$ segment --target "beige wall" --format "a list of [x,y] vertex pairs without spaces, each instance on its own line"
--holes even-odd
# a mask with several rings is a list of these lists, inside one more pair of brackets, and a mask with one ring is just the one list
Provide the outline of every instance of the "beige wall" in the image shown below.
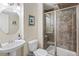
[[[43,42],[42,44],[43,40],[42,42],[43,39],[42,32],[42,23],[43,25],[42,21],[44,21],[42,19],[43,15],[42,17],[43,12],[42,14],[43,10],[42,6],[43,8],[42,4],[37,3],[39,4],[33,3],[35,4],[31,3],[28,3],[24,4],[24,38],[26,41],[26,43],[24,47],[24,55],[27,55],[28,53],[28,43],[27,45],[28,41],[36,39],[39,40],[39,46],[42,47],[43,47]],[[29,26],[29,20],[28,22],[29,16],[30,15],[35,16],[35,25],[33,26]]]

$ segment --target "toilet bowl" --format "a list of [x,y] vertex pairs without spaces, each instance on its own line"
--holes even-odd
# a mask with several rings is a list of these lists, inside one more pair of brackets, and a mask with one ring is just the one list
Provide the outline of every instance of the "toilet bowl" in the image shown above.
[[33,40],[28,42],[29,51],[32,52],[34,52],[32,53],[36,56],[50,56],[52,55],[48,54],[49,53],[45,50],[41,48],[38,48],[38,40]]

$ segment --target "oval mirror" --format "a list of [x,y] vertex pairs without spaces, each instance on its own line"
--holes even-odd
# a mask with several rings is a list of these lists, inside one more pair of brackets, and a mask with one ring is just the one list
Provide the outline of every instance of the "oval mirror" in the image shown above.
[[1,31],[7,34],[13,34],[17,33],[17,32],[19,29],[19,15],[15,12],[7,11],[6,9],[4,10],[0,13],[0,31]]

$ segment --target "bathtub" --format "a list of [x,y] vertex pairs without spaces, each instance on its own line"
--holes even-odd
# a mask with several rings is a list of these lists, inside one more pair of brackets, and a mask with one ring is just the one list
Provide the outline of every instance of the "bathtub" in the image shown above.
[[50,45],[47,49],[48,53],[52,55],[55,55],[55,50],[57,55],[58,56],[76,56],[76,52],[75,52],[65,49],[58,47],[57,48],[56,46],[57,50],[56,52],[55,47],[55,46]]

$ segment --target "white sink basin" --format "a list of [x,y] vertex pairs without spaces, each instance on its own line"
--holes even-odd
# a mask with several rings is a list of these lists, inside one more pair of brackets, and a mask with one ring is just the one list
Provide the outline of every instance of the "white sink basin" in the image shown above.
[[0,53],[11,53],[9,52],[15,51],[24,45],[25,41],[26,40],[15,40],[15,42],[6,44],[5,46],[0,47]]

